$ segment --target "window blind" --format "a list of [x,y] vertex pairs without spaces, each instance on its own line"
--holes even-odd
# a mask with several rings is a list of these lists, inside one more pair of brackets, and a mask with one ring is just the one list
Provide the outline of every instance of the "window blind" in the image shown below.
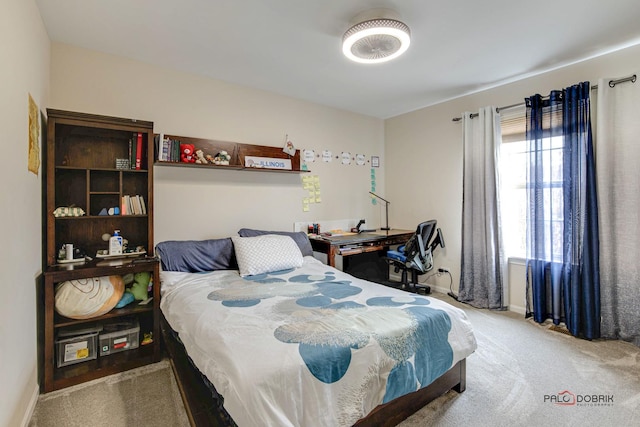
[[526,140],[526,108],[524,104],[509,108],[500,110],[500,117],[502,141],[504,143],[522,141]]
[[[509,108],[500,110],[500,117],[502,141],[504,143],[522,141],[526,140],[526,126],[527,122],[526,111],[526,106],[523,104]],[[562,121],[563,117],[562,106],[552,112],[550,107],[543,107],[542,126],[544,137],[550,137],[558,132],[562,130]],[[550,131],[553,126],[553,132]]]

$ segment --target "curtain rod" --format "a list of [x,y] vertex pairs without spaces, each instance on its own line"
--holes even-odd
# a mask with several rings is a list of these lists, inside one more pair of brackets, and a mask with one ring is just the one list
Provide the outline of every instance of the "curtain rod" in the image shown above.
[[[615,80],[610,80],[608,84],[611,88],[615,87],[618,83],[630,82],[635,83],[637,77],[635,73],[634,75],[627,77]],[[500,111],[524,105],[526,103],[522,102],[520,103],[514,104],[502,107],[497,107],[495,112],[500,112]],[[451,120],[457,122],[462,120],[462,117],[456,117]],[[595,90],[599,87],[596,83],[595,85],[591,86],[591,90]],[[478,116],[478,113],[472,113],[469,117],[474,118]]]

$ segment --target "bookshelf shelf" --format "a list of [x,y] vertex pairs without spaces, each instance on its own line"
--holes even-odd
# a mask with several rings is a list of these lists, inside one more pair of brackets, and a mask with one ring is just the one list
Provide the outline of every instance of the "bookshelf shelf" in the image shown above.
[[133,173],[141,173],[143,174],[148,173],[148,169],[129,169],[107,168],[90,168],[71,166],[55,166],[56,170],[60,169],[61,170],[68,170],[91,171],[103,171],[112,172]]
[[149,215],[132,215],[128,214],[126,215],[86,215],[79,217],[61,217],[55,218],[55,221],[67,221],[100,220],[116,220],[120,218],[124,219],[139,218],[147,218]]

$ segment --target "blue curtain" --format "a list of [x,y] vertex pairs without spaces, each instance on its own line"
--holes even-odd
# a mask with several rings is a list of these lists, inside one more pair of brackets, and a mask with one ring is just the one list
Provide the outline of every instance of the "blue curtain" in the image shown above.
[[550,318],[556,325],[563,322],[574,336],[590,339],[600,338],[600,292],[598,222],[595,167],[590,118],[590,82],[584,82],[559,91],[552,91],[547,99],[537,94],[526,99],[527,111],[527,136],[529,156],[527,175],[528,214],[527,219],[527,316],[533,316],[534,320],[541,323]]

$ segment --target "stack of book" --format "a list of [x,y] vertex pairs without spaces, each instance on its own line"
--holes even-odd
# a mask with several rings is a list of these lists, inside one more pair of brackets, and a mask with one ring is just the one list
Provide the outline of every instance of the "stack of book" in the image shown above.
[[129,161],[130,169],[141,170],[145,157],[145,153],[143,147],[143,133],[133,133],[132,139],[129,139]]
[[155,141],[157,157],[157,161],[172,162],[180,162],[180,141],[167,137],[163,134],[155,135]]
[[121,211],[121,215],[146,215],[147,213],[145,202],[143,196],[139,195],[122,195]]

